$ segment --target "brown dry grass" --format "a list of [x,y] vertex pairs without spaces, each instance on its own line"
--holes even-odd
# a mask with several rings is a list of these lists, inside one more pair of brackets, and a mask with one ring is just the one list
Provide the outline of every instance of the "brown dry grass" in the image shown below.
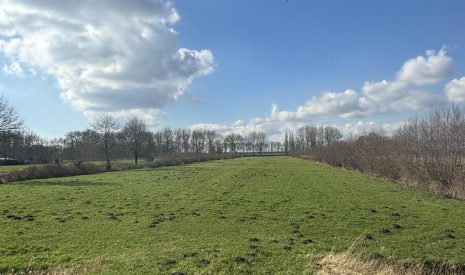
[[37,270],[31,269],[26,272],[17,273],[12,271],[10,274],[20,274],[43,275],[71,275],[92,274],[98,272],[102,267],[103,263],[103,259],[96,259],[82,264],[65,267],[59,267],[43,270]]
[[445,274],[449,275],[456,274],[464,274],[465,271],[463,267],[445,264],[428,265],[423,263],[408,261],[399,261],[381,258],[382,259],[363,259],[347,251],[340,253],[330,253],[318,262],[320,269],[317,273],[319,275],[360,275],[364,274],[385,275],[400,275],[441,274]]
[[457,266],[446,262],[438,263],[431,263],[408,260],[398,260],[390,258],[386,258],[381,255],[376,253],[372,254],[369,258],[363,257],[354,253],[354,249],[364,236],[360,236],[346,251],[339,253],[331,252],[320,260],[317,264],[319,268],[318,275],[362,275],[366,274],[381,275],[416,275],[425,274],[442,275],[465,274],[465,266]]

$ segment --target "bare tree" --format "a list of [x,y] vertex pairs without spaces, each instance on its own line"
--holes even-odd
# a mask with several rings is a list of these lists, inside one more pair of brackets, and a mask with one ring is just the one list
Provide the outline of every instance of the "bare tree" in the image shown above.
[[4,157],[6,161],[8,153],[7,151],[8,149],[8,141],[22,129],[23,123],[22,119],[20,119],[18,114],[15,109],[11,106],[6,98],[2,95],[0,98],[0,133],[2,137],[2,141],[4,150]]
[[248,136],[249,145],[251,150],[253,155],[255,155],[256,150],[258,146],[258,141],[259,137],[258,136],[258,132],[254,131],[252,131]]
[[230,153],[235,154],[237,153],[238,149],[240,143],[242,143],[242,136],[238,134],[231,133],[225,137],[225,141],[228,145],[230,149]]
[[22,128],[23,124],[23,120],[19,118],[19,116],[15,109],[11,106],[6,98],[2,95],[1,97],[0,95],[0,132],[4,133],[7,132],[14,132],[18,131]]
[[182,129],[175,129],[174,132],[174,140],[176,155],[179,156],[182,154],[183,148],[183,136]]
[[287,130],[285,134],[284,145],[284,151],[286,155],[287,155],[287,154],[289,150],[289,143],[288,134]]
[[191,131],[188,129],[182,129],[182,142],[183,152],[184,154],[188,154],[190,149],[190,145]]
[[174,143],[174,137],[173,130],[170,128],[168,127],[163,130],[162,135],[164,147],[164,154],[171,154],[173,153]]
[[106,163],[106,169],[109,170],[111,169],[112,150],[116,142],[116,134],[119,128],[118,124],[114,117],[110,115],[106,114],[99,117],[93,122],[91,126],[92,130],[96,133],[99,139],[99,143],[100,143],[103,149]]
[[208,130],[206,131],[205,132],[206,138],[208,150],[208,153],[213,154],[211,153],[215,152],[215,140],[217,136],[217,135],[216,131],[212,130]]
[[206,135],[204,130],[198,129],[200,130],[193,130],[192,133],[191,140],[193,152],[198,155],[199,154],[203,152],[204,152],[205,147]]
[[339,129],[332,127],[324,127],[323,132],[325,144],[330,145],[334,143],[339,141],[342,137],[343,136]]
[[161,131],[157,131],[159,132],[154,133],[153,137],[154,141],[155,149],[154,155],[155,153],[155,157],[158,157],[162,155],[163,153],[163,135]]
[[259,131],[257,134],[257,149],[260,154],[261,155],[265,150],[268,143],[268,139],[266,134],[263,132]]
[[123,130],[124,136],[133,154],[134,158],[134,164],[138,166],[138,160],[140,156],[143,145],[147,142],[146,125],[143,121],[139,119],[134,117],[127,122]]

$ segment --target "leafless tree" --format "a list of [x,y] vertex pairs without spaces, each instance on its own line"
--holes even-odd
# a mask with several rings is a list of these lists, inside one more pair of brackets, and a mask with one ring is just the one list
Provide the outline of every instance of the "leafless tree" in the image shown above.
[[14,107],[10,105],[7,99],[2,95],[0,97],[0,132],[4,149],[4,157],[6,161],[8,153],[7,151],[8,149],[8,140],[10,139],[20,131],[23,125],[23,120],[19,118],[19,116]]
[[175,129],[174,132],[174,140],[176,155],[179,156],[182,154],[183,148],[183,138],[182,129]]
[[192,131],[191,139],[192,147],[193,152],[198,155],[199,154],[204,152],[205,146],[206,136],[205,131],[200,129],[197,129]]
[[23,124],[23,120],[19,118],[19,116],[14,107],[11,106],[6,98],[2,95],[1,97],[0,95],[0,132],[5,133],[17,132],[18,131],[22,128]]
[[267,135],[263,132],[259,131],[258,133],[257,131],[256,142],[256,147],[259,153],[262,154],[265,150],[268,143]]
[[208,149],[208,153],[210,153],[210,154],[215,152],[215,140],[217,136],[217,133],[213,130],[206,130],[205,133],[207,144]]
[[332,144],[339,141],[343,136],[339,129],[332,127],[331,127],[328,126],[323,128],[324,141],[327,145],[331,145]]
[[116,134],[119,129],[118,123],[113,116],[107,114],[99,117],[93,122],[91,126],[92,130],[96,133],[99,139],[99,142],[102,146],[106,163],[106,169],[109,170],[111,169],[111,160],[113,151],[112,150],[116,142]]
[[231,133],[225,137],[225,141],[228,145],[229,147],[230,153],[235,154],[237,153],[240,145],[243,141],[241,140],[243,139],[241,135],[233,133]]
[[285,134],[284,145],[284,151],[286,155],[288,154],[289,150],[289,140],[288,133],[287,130]]
[[138,160],[144,145],[147,141],[147,137],[148,137],[146,128],[146,124],[141,120],[133,116],[125,125],[123,130],[123,134],[128,145],[133,154],[134,160],[134,164],[138,166]]
[[163,135],[161,131],[159,131],[155,133],[154,132],[153,136],[155,147],[155,153],[154,151],[155,157],[158,157],[162,155],[163,153]]
[[162,136],[163,140],[164,152],[162,153],[166,154],[164,155],[173,154],[174,142],[174,138],[173,131],[171,128],[167,127],[168,128],[163,129]]
[[188,154],[190,149],[190,145],[191,131],[188,129],[182,129],[182,142],[183,152],[184,154]]

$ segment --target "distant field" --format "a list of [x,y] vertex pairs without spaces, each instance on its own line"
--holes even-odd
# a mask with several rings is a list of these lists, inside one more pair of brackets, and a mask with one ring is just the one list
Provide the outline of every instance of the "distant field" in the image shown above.
[[[5,173],[7,173],[13,171],[17,171],[22,170],[34,165],[39,166],[43,164],[33,164],[31,165],[0,165],[0,174]],[[120,160],[116,160],[112,161],[112,164],[134,164],[134,160],[130,159],[118,159]],[[88,163],[96,165],[105,165],[105,161],[94,161],[90,162],[86,162]],[[140,161],[139,159],[139,164],[143,164],[147,163],[147,161],[143,159],[141,159]],[[64,161],[65,166],[66,165],[72,165],[72,161]]]
[[31,166],[29,165],[3,165],[5,166],[0,166],[0,173],[6,173],[8,172],[22,170],[27,168]]
[[375,252],[385,256],[418,261],[447,261],[465,265],[465,203],[441,198],[364,175],[288,157],[257,157],[208,162],[174,167],[125,171],[85,176],[41,180],[0,185],[0,274],[13,270],[41,269],[108,274],[138,274],[155,273],[170,274],[174,272],[223,274],[252,273],[280,273],[299,274],[316,272],[318,260],[331,251],[344,251],[358,238],[355,250],[366,256]]

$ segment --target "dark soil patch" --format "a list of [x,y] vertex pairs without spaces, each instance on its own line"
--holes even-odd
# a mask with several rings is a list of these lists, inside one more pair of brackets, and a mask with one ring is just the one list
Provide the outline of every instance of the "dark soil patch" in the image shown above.
[[206,259],[203,259],[199,260],[197,265],[203,267],[204,267],[210,264],[210,261]]
[[112,213],[107,213],[107,217],[108,219],[117,221],[121,221],[118,216],[120,215]]
[[258,242],[261,240],[257,239],[259,238],[253,237],[248,240],[251,242]]
[[385,234],[390,234],[391,232],[389,229],[385,228],[384,228],[380,230],[380,233]]
[[247,259],[244,258],[240,256],[237,256],[232,260],[236,263],[247,263]]
[[256,249],[259,247],[255,244],[252,244],[248,246],[250,247],[248,248],[252,249]]
[[13,214],[10,214],[6,215],[6,217],[12,220],[20,220],[23,218],[21,217]]
[[365,234],[363,237],[364,240],[374,240],[374,238],[369,234]]
[[162,265],[173,265],[177,263],[177,261],[173,259],[165,259],[161,262],[159,263]]
[[188,253],[184,253],[183,258],[189,258],[197,256],[199,254],[196,252],[186,252]]
[[397,224],[393,224],[392,227],[394,229],[400,229],[403,227],[401,225]]

